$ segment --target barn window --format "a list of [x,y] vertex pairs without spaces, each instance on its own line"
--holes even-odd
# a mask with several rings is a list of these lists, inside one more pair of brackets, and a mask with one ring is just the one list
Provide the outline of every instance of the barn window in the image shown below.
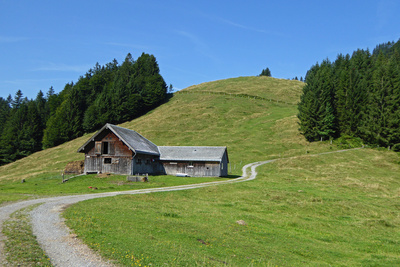
[[188,165],[188,167],[194,167],[193,164],[193,162],[191,160]]
[[148,159],[147,158],[145,164],[150,164],[150,160]]
[[137,164],[141,164],[142,162],[140,158],[137,158],[136,161]]
[[[101,145],[101,154],[110,155],[114,155],[115,153],[115,147],[114,142],[110,142],[106,141],[108,142],[99,142],[99,144],[97,144],[96,145],[96,154],[100,154],[100,152],[97,152],[98,151],[100,151],[100,147]],[[99,147],[97,147],[97,145],[99,145]]]
[[109,154],[109,142],[103,142],[102,150],[102,154]]
[[115,153],[115,144],[114,146],[115,142],[109,142],[109,149],[108,153],[109,152],[108,154],[110,155],[114,155]]
[[104,164],[111,164],[112,163],[112,159],[110,158],[104,158]]

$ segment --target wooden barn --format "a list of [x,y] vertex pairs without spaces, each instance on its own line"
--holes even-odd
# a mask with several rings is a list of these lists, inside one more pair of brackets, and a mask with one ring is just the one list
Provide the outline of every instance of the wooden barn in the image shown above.
[[110,124],[106,124],[84,144],[77,151],[85,154],[84,173],[110,173],[131,175],[148,173],[149,174],[186,175],[188,176],[199,177],[209,176],[214,177],[228,175],[228,165],[229,161],[226,147],[212,147],[200,146],[196,147],[182,146],[161,146],[159,147],[135,131]]
[[194,147],[190,146],[159,146],[160,156],[160,160],[164,168],[165,173],[169,175],[185,174],[192,177],[203,177],[208,176],[213,177],[224,176],[228,176],[228,163],[229,161],[226,147],[216,147],[198,146]]
[[152,174],[164,172],[159,164],[159,151],[157,146],[136,132],[131,130],[110,124],[106,124],[82,146],[77,151],[85,154],[84,173],[109,173],[133,175],[139,173],[145,173]]

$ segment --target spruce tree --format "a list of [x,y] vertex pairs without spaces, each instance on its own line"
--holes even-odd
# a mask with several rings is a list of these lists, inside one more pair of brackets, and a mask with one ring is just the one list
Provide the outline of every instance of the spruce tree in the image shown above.
[[267,68],[262,70],[261,74],[258,76],[266,76],[271,77],[271,72],[269,68],[267,66]]
[[316,89],[317,83],[317,74],[320,68],[318,63],[312,67],[306,74],[306,84],[303,88],[303,92],[300,98],[300,101],[298,105],[298,115],[299,121],[300,131],[305,137],[309,141],[314,141],[318,139],[317,126],[318,128],[318,98]]

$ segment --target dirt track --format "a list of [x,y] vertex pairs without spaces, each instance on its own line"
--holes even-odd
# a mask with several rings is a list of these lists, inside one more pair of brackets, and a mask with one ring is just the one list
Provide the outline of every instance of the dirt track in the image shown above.
[[[4,206],[0,208],[0,229],[2,229],[3,222],[7,220],[12,213],[23,208],[39,203],[44,203],[31,212],[33,232],[36,236],[39,243],[49,257],[53,265],[58,266],[112,266],[112,264],[102,259],[88,248],[87,246],[70,234],[70,229],[64,223],[60,215],[63,209],[68,205],[89,199],[114,196],[124,194],[143,194],[159,192],[185,190],[231,183],[241,182],[255,179],[257,174],[255,170],[257,166],[274,161],[274,160],[265,161],[252,163],[244,166],[242,176],[236,179],[222,181],[188,185],[127,191],[123,191],[103,193],[45,198],[23,201]],[[3,252],[4,242],[4,237],[0,232],[0,264],[4,265],[5,256]],[[250,167],[250,176],[247,172]]]

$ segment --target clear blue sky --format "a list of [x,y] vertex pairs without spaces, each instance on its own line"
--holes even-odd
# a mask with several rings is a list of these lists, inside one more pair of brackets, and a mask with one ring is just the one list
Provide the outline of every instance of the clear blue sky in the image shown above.
[[129,51],[135,59],[143,52],[155,55],[167,84],[173,84],[175,91],[204,82],[241,76],[258,75],[266,66],[270,69],[273,77],[282,78],[304,77],[308,69],[314,64],[328,58],[333,61],[339,53],[351,53],[358,48],[373,50],[377,44],[400,39],[400,1],[395,0],[367,1],[355,0],[319,1],[207,1],[183,1],[149,0],[143,1],[117,0],[113,1],[55,0],[48,1],[14,0],[0,0],[0,96],[4,98],[20,89],[27,98],[35,98],[40,89],[46,94],[51,85],[59,93],[67,82],[75,81],[98,62],[103,65],[115,59],[121,64]]

